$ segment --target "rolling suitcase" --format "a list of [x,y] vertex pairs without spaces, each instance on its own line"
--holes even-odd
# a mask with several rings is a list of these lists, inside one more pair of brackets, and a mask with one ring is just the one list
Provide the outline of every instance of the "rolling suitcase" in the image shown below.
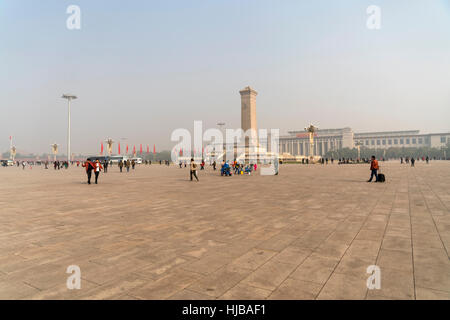
[[379,173],[378,176],[378,182],[383,182],[384,184],[385,180],[385,175],[383,173]]

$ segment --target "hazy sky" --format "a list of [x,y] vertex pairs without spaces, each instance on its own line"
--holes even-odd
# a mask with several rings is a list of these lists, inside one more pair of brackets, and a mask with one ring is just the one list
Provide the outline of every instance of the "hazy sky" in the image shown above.
[[[72,153],[98,153],[101,140],[127,138],[128,144],[155,144],[158,150],[171,148],[170,135],[175,128],[193,128],[193,120],[204,120],[204,127],[212,127],[219,121],[227,122],[227,127],[235,128],[240,126],[240,89],[249,85],[257,90],[258,127],[279,128],[282,133],[293,129],[303,129],[310,121],[322,128],[350,127],[357,131],[419,129],[423,132],[450,132],[450,0],[204,0],[155,1],[69,0],[0,0],[0,151],[8,151],[9,135],[13,136],[19,152],[50,152],[50,143],[61,143],[61,152],[66,149],[67,106],[61,95],[66,92],[79,95],[72,107]],[[81,30],[70,30],[66,28],[67,8],[71,3],[81,7]],[[381,9],[381,30],[369,30],[366,26],[368,5],[378,5]]]

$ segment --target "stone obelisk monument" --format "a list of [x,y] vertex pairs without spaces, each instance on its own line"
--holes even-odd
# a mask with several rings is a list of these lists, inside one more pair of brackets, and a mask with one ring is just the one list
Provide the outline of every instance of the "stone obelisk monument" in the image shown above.
[[245,141],[245,161],[247,162],[252,160],[249,156],[250,153],[255,153],[258,145],[257,138],[257,131],[256,108],[256,100],[257,92],[249,86],[239,91],[241,96],[241,127],[245,134],[250,128],[252,131],[252,136],[246,136]]

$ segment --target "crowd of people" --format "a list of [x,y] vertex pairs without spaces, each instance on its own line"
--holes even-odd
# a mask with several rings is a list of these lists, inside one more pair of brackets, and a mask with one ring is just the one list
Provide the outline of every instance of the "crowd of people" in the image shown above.
[[[92,171],[94,172],[95,180],[95,184],[98,184],[100,172],[108,173],[108,167],[113,165],[113,162],[105,160],[101,162],[97,159],[94,161],[88,159],[84,162],[76,161],[63,161],[57,160],[52,162],[54,170],[68,169],[70,164],[79,167],[80,165],[85,168],[87,176],[87,183],[91,184]],[[240,163],[236,159],[232,162],[223,160],[221,164],[220,171],[221,176],[244,175],[250,175],[258,169],[257,163]],[[380,170],[378,161],[373,155],[370,159],[366,158],[357,159],[349,158],[342,158],[336,159],[339,164],[366,163],[370,163],[371,176],[367,182],[371,182],[375,177],[375,182],[380,182],[378,171]],[[199,181],[197,170],[205,170],[206,160],[202,159],[198,166],[192,157],[189,167],[190,175],[191,182],[194,178]],[[44,165],[45,169],[48,169],[51,162],[47,161],[28,161],[24,160],[22,161],[15,161],[14,164],[18,167],[22,166],[23,171],[28,167],[32,168],[35,165]],[[428,155],[421,157],[400,157],[400,163],[410,164],[413,168],[416,161],[422,161],[428,164],[431,159]],[[133,159],[121,160],[117,163],[120,172],[123,172],[123,167],[128,172],[135,169],[137,162]],[[321,158],[318,162],[322,164],[335,163],[335,158]],[[159,164],[170,166],[170,161],[166,160],[159,160]],[[179,161],[179,168],[187,167],[186,161]],[[217,169],[217,164],[215,160],[210,165],[215,172]],[[148,165],[152,164],[152,160],[144,160],[141,164]],[[275,174],[278,175],[278,166],[281,161],[276,163],[275,168]],[[309,161],[306,157],[301,163],[309,164]],[[386,161],[387,159],[381,157],[381,161]]]
[[[401,157],[400,159],[400,163],[402,164],[404,163],[408,164],[410,163],[412,167],[414,167],[416,159],[413,157],[404,157],[406,158]],[[419,156],[417,159],[417,161],[421,161],[420,160],[424,161],[428,164],[431,159],[429,156],[424,156],[420,158]],[[436,158],[433,159],[436,160]]]

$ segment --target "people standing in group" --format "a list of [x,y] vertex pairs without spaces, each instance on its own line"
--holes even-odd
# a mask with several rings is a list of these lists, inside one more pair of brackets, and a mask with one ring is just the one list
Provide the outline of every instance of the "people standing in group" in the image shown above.
[[193,158],[191,158],[190,167],[190,180],[193,181],[193,177],[195,177],[198,182],[199,180],[197,176],[197,164],[195,163]]
[[118,163],[118,164],[120,171],[121,173],[123,169],[124,164],[123,161],[123,160],[120,160]]
[[92,172],[95,168],[95,167],[94,163],[88,160],[86,160],[85,163],[82,164],[82,167],[85,167],[88,180],[88,184],[91,184],[90,179],[91,181]]
[[375,178],[375,182],[378,182],[378,175],[377,173],[379,169],[378,161],[376,160],[375,156],[372,156],[371,158],[371,162],[370,166],[371,174],[370,179],[366,182],[371,182],[373,178],[374,176]]

